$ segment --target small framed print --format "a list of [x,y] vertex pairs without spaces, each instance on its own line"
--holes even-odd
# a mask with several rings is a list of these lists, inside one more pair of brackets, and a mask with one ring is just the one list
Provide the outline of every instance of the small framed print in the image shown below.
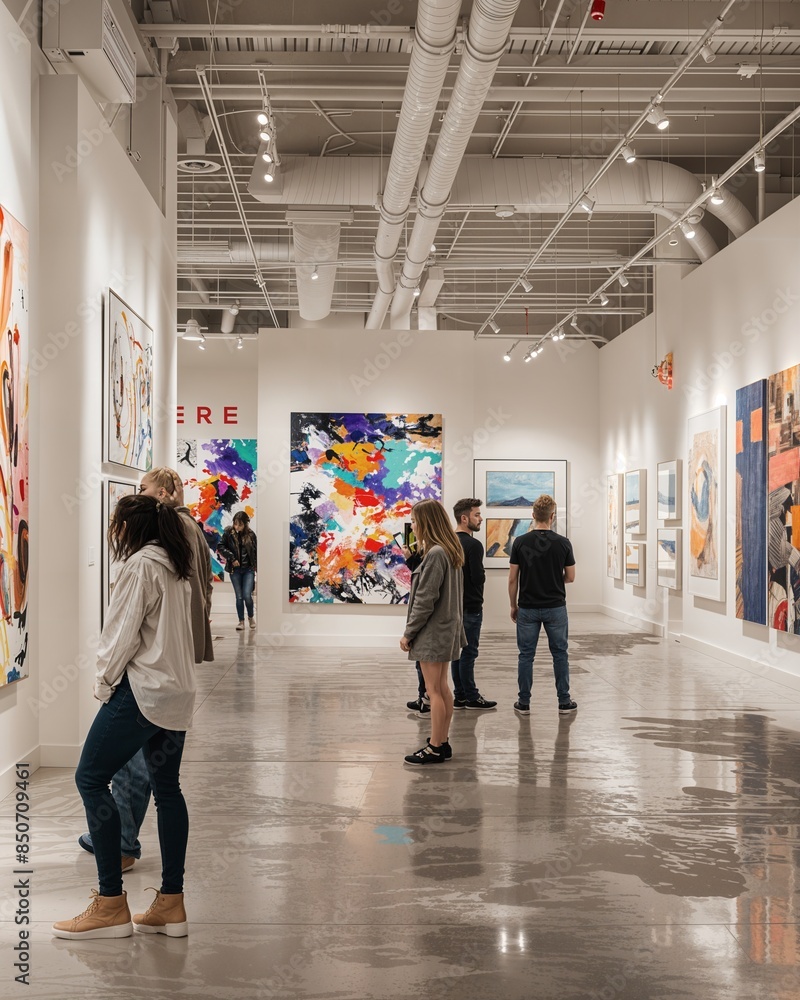
[[682,590],[681,561],[681,529],[659,528],[657,534],[658,553],[657,562],[657,579],[658,585],[677,591]]
[[646,530],[646,470],[641,469],[625,473],[625,532],[632,534],[644,534]]
[[657,515],[659,520],[678,520],[681,516],[681,466],[680,459],[659,463],[657,467]]
[[625,546],[626,552],[626,561],[625,566],[626,578],[626,582],[635,587],[645,587],[645,543],[635,543],[627,542]]

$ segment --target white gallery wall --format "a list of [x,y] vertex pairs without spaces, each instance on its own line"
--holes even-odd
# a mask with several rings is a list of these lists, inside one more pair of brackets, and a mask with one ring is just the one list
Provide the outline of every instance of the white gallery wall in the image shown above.
[[[596,478],[599,443],[596,424],[585,416],[597,408],[597,350],[590,345],[557,357],[555,345],[530,365],[503,363],[502,354],[507,345],[474,340],[472,331],[368,331],[352,328],[326,329],[261,330],[259,346],[259,511],[270,510],[270,517],[260,519],[259,640],[267,642],[356,645],[395,644],[403,629],[405,606],[289,604],[288,597],[289,501],[289,441],[291,412],[435,412],[443,414],[443,500],[448,509],[461,497],[473,495],[473,458],[566,458],[569,463],[571,496],[586,501],[575,508],[570,531],[584,571],[569,594],[575,605],[596,607],[600,599],[599,580],[589,566],[602,555],[596,527],[603,510],[603,495],[587,496]],[[506,571],[488,574],[486,619],[502,623],[507,617]],[[265,558],[269,558],[272,571],[265,576]]]
[[[793,201],[681,280],[670,270],[659,293],[657,352],[653,316],[629,330],[600,351],[600,421],[604,472],[643,467],[647,469],[647,582],[641,590],[603,577],[603,604],[614,612],[676,631],[683,642],[724,658],[735,657],[759,669],[767,664],[800,675],[800,640],[735,618],[735,396],[738,388],[800,362],[800,201]],[[714,602],[683,593],[671,596],[656,584],[656,463],[680,457],[685,468],[688,455],[687,419],[722,404],[726,405],[727,526],[725,602]],[[650,376],[650,367],[669,349],[675,354],[675,383],[669,392]],[[688,488],[684,474],[682,505],[684,582],[688,567]]]

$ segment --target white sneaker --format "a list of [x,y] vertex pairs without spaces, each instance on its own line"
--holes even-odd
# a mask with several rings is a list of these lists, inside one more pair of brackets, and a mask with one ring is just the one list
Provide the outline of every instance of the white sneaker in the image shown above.
[[237,624],[236,629],[237,631],[241,631],[245,629],[244,621],[242,620]]
[[250,618],[249,621],[249,626],[251,630],[255,630],[256,628],[256,623],[254,618]]

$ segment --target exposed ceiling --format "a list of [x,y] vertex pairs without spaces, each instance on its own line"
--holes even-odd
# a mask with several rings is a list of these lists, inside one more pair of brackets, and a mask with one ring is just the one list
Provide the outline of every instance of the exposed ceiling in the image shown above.
[[[237,332],[286,321],[285,313],[299,308],[288,211],[304,205],[258,201],[249,190],[260,145],[256,118],[266,91],[275,117],[280,158],[376,158],[383,172],[392,151],[413,45],[417,4],[408,0],[378,0],[371,4],[342,0],[334,6],[313,0],[148,0],[141,14],[142,35],[160,50],[162,67],[180,112],[180,159],[207,160],[216,171],[196,174],[179,171],[179,320],[200,309],[210,330],[219,329],[221,309],[238,299]],[[608,0],[603,22],[588,19],[590,0],[524,0],[466,148],[466,159],[555,157],[581,165],[600,165],[726,4],[696,0]],[[733,6],[712,41],[713,62],[697,57],[665,99],[671,127],[662,132],[646,124],[634,139],[638,160],[661,160],[685,168],[704,182],[723,172],[800,102],[800,2],[741,2]],[[496,318],[504,330],[542,334],[573,307],[591,318],[598,335],[610,339],[651,309],[653,253],[675,266],[698,259],[696,247],[682,236],[676,248],[661,244],[631,271],[628,288],[614,288],[609,306],[580,308],[592,291],[656,233],[657,215],[641,210],[575,213],[530,273],[531,294],[518,287]],[[435,305],[439,326],[481,327],[558,220],[562,210],[524,212],[500,219],[489,196],[447,207],[427,264],[444,272]],[[351,205],[352,219],[341,225],[331,303],[332,311],[369,313],[378,283],[372,253],[379,220],[379,189],[370,203]],[[762,203],[768,213],[794,196],[800,170],[793,127],[769,148]],[[426,146],[428,156],[433,153],[463,54],[472,1],[464,0],[458,39]],[[736,195],[757,215],[757,176],[749,166],[736,181]],[[270,244],[259,267],[271,314],[247,248],[242,212],[253,240]],[[721,247],[731,238],[723,225],[707,216],[707,229]],[[417,207],[413,200],[396,261],[399,270]],[[226,159],[235,179],[240,210],[224,168]]]

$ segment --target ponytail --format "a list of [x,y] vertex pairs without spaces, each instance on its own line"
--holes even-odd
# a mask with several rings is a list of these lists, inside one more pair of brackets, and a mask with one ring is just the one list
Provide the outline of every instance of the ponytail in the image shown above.
[[108,530],[109,546],[115,558],[123,561],[149,543],[155,541],[164,548],[179,579],[188,579],[192,570],[192,551],[186,536],[180,516],[172,507],[143,494],[120,497]]

